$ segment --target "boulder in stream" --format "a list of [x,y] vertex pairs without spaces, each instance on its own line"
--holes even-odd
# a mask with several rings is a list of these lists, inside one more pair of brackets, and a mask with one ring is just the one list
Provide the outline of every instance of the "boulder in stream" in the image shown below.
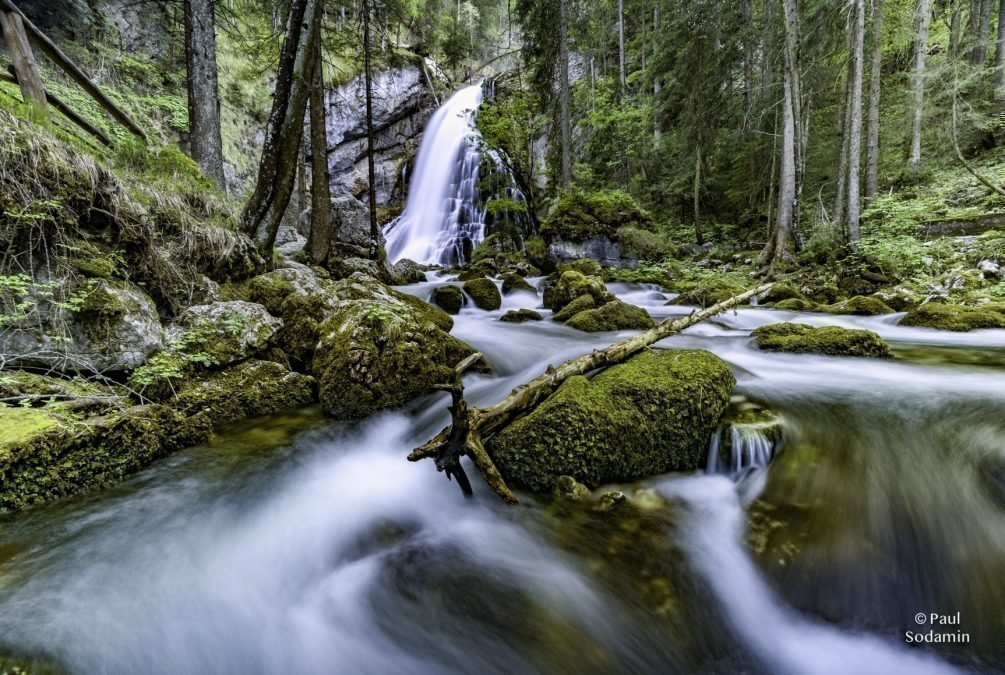
[[523,323],[529,321],[540,321],[544,319],[541,314],[531,309],[508,310],[500,319],[500,321],[511,323]]
[[1005,303],[991,303],[978,307],[929,302],[907,313],[900,322],[900,326],[922,327],[960,332],[966,332],[978,329],[1005,328]]
[[836,356],[891,358],[892,354],[887,343],[871,330],[846,329],[834,326],[814,327],[805,324],[789,323],[777,323],[759,327],[752,334],[758,347],[763,350],[801,354],[818,354]]
[[560,476],[569,476],[591,488],[606,483],[636,480],[668,471],[689,471],[704,466],[709,440],[727,406],[735,380],[726,362],[704,350],[656,350],[644,353],[591,377],[573,376],[534,411],[505,428],[490,440],[488,449],[507,482],[544,492],[552,489]]
[[501,306],[502,301],[500,293],[494,281],[487,278],[482,277],[465,281],[463,291],[469,295],[478,309],[490,311],[498,310]]
[[559,311],[555,312],[552,318],[557,322],[562,323],[567,321],[578,314],[585,311],[594,309],[598,306],[592,296],[587,294],[576,298]]
[[617,300],[615,300],[595,309],[587,310],[576,314],[566,322],[568,326],[586,332],[598,332],[628,330],[643,330],[651,328],[656,325],[645,309]]
[[855,296],[851,298],[834,304],[818,308],[818,311],[834,314],[842,315],[875,316],[894,313],[895,310],[884,303],[882,299],[872,296]]
[[585,295],[590,295],[598,306],[614,300],[615,296],[608,290],[604,282],[600,277],[588,275],[572,270],[564,271],[553,283],[546,286],[543,300],[544,306],[558,312],[578,297]]

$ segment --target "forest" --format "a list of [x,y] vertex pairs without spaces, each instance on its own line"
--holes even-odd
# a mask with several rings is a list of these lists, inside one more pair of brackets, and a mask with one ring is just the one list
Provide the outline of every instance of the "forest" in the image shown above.
[[1004,0],[0,0],[0,675],[94,673],[911,673],[1005,673],[1005,35]]

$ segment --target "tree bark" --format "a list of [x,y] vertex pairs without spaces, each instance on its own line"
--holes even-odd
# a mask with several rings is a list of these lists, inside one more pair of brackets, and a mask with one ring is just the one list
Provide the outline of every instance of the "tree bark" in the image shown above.
[[921,145],[924,91],[925,67],[930,19],[929,0],[918,0],[916,16],[916,31],[913,80],[912,87],[912,100],[910,108],[910,148],[908,162],[908,166],[914,167],[920,164],[922,153]]
[[949,56],[951,60],[959,57],[960,43],[960,36],[962,9],[956,8],[951,17],[950,24]]
[[[654,136],[654,144],[658,146],[661,132],[656,111],[661,90],[661,79],[659,73],[655,73],[653,80],[653,114]],[[655,62],[658,47],[660,24],[659,0],[656,0],[653,10],[653,58]]]
[[998,102],[1005,102],[1005,0],[1000,0],[999,5],[997,37],[996,42],[995,65],[995,100]]
[[[317,265],[325,264],[330,252],[333,228],[330,186],[330,176],[327,158],[327,132],[323,64],[319,26],[314,32],[316,43],[310,102],[311,186],[311,215],[310,230],[306,247],[308,255],[313,263]],[[322,13],[318,12],[316,20],[320,23]]]
[[185,26],[185,53],[186,57],[189,124],[189,138],[192,157],[207,176],[222,189],[226,190],[223,159],[215,34],[214,0],[184,0]]
[[741,0],[741,16],[744,33],[743,42],[743,63],[744,83],[743,100],[744,110],[743,114],[744,120],[744,128],[747,127],[751,112],[753,88],[753,69],[754,47],[752,36],[752,28],[753,24],[751,0]]
[[987,60],[987,46],[990,33],[990,16],[992,4],[992,0],[981,0],[980,5],[980,11],[977,23],[977,29],[976,42],[973,52],[973,64],[981,68],[985,68]]
[[865,13],[864,0],[854,0],[853,8],[855,14],[853,28],[852,79],[851,88],[849,141],[848,196],[847,218],[848,238],[852,243],[857,242],[860,237],[861,191],[860,173],[861,161],[863,89]]
[[618,0],[617,10],[618,14],[619,56],[619,66],[621,93],[624,97],[626,90],[626,65],[625,52],[624,29],[624,15],[623,0]]
[[519,501],[506,484],[484,447],[483,440],[518,418],[534,409],[571,377],[586,374],[621,363],[650,345],[731,308],[771,288],[772,284],[766,284],[682,318],[669,318],[649,330],[603,349],[567,361],[557,367],[551,367],[532,381],[518,387],[506,398],[491,407],[469,409],[464,401],[461,375],[481,358],[481,354],[472,355],[456,367],[453,383],[439,387],[452,395],[452,424],[444,429],[435,437],[409,454],[409,462],[434,457],[437,470],[457,478],[465,494],[470,495],[470,486],[460,464],[460,457],[468,454],[492,489],[508,503],[515,504]]
[[559,0],[560,26],[560,41],[559,70],[560,80],[559,87],[560,107],[561,185],[566,188],[571,182],[571,134],[569,65],[567,0]]
[[24,102],[33,105],[40,111],[46,112],[46,94],[32,49],[27,37],[21,15],[12,11],[0,10],[0,25],[11,59],[16,78],[20,87]]
[[851,124],[851,88],[852,84],[851,63],[849,60],[849,66],[846,78],[844,95],[840,117],[840,146],[838,170],[833,219],[838,226],[844,226],[847,201],[846,192],[848,183],[849,135]]
[[[783,0],[785,19],[785,38],[786,78],[789,84],[790,92],[789,106],[792,110],[793,140],[793,156],[794,160],[793,171],[794,191],[792,197],[793,204],[790,210],[790,219],[785,233],[787,246],[790,241],[795,242],[798,230],[799,214],[799,201],[802,190],[805,161],[805,150],[808,140],[808,130],[804,122],[802,99],[800,52],[801,33],[799,23],[799,0]],[[776,257],[789,255],[787,247],[776,250]]]
[[693,189],[693,207],[694,225],[696,240],[696,244],[701,247],[704,243],[703,234],[701,226],[700,202],[702,159],[701,147],[700,144],[696,148],[696,154],[695,169]]
[[796,0],[782,0],[785,17],[785,47],[784,51],[782,140],[774,248],[771,265],[787,261],[791,256],[790,248],[794,232],[797,208],[799,152],[800,129],[799,124],[800,111],[799,90],[799,43],[798,6]]
[[867,155],[865,185],[865,198],[873,198],[878,192],[878,170],[880,151],[879,143],[880,125],[880,109],[884,15],[883,0],[873,0],[871,64],[869,94],[869,103],[867,121]]
[[272,108],[268,122],[255,190],[243,213],[242,222],[243,228],[253,239],[262,253],[271,255],[277,232],[290,201],[295,179],[297,160],[303,134],[304,121],[310,86],[308,75],[314,60],[314,40],[311,33],[316,13],[321,11],[321,0],[291,0],[284,41],[281,51]]

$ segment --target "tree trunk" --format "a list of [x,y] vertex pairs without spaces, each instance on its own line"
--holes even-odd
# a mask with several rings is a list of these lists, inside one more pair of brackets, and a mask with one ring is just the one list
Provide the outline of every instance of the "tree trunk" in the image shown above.
[[921,158],[921,145],[924,92],[925,66],[930,18],[929,0],[917,0],[916,31],[914,67],[912,89],[912,100],[910,108],[910,148],[908,166],[914,167],[920,164]]
[[560,55],[559,59],[560,83],[560,123],[561,165],[561,185],[566,188],[571,182],[571,133],[568,34],[567,0],[559,0],[560,26]]
[[850,107],[848,190],[847,224],[849,242],[857,242],[860,237],[861,189],[860,174],[861,162],[864,52],[865,12],[864,0],[854,0],[853,6],[855,15],[852,34],[853,38],[851,98]]
[[0,10],[0,25],[13,64],[15,77],[18,81],[24,102],[34,105],[40,111],[46,111],[46,93],[40,75],[39,70],[20,15],[16,12]]
[[[321,49],[320,28],[315,33],[315,57],[310,98],[310,134],[312,179],[311,184],[311,221],[306,250],[313,264],[318,265],[324,264],[330,253],[333,226],[332,217],[329,168],[327,158],[327,132],[323,66],[324,62]],[[321,13],[319,12],[316,18],[320,24]]]
[[305,76],[313,62],[314,41],[311,32],[316,12],[321,12],[321,0],[291,0],[284,41],[281,51],[274,95],[261,157],[255,190],[243,213],[242,226],[264,254],[271,255],[278,228],[289,204],[295,178],[297,158],[303,134],[304,120],[309,93],[309,80]]
[[871,72],[870,70],[869,102],[867,124],[867,156],[865,186],[865,198],[873,198],[878,192],[878,170],[880,151],[879,144],[880,122],[880,109],[882,62],[883,34],[884,19],[883,0],[873,0]]
[[[655,73],[653,81],[653,113],[654,135],[654,144],[658,145],[661,132],[659,125],[656,111],[661,90],[661,80],[659,73]],[[660,20],[659,7],[659,0],[656,0],[653,10],[653,59],[655,61],[659,43]]]
[[852,76],[851,72],[852,64],[850,60],[846,79],[844,95],[840,117],[840,148],[837,181],[834,206],[833,221],[840,226],[844,226],[847,202],[846,192],[848,183],[849,135],[851,124],[851,97]]
[[702,159],[701,147],[699,144],[696,149],[696,154],[695,171],[693,189],[693,206],[694,226],[697,246],[702,246],[704,243],[701,225],[700,202]]
[[995,100],[998,102],[1005,102],[1005,0],[1000,0],[998,18],[998,28],[996,44],[995,65]]
[[981,0],[980,5],[980,11],[977,24],[977,29],[976,42],[973,53],[973,63],[980,68],[985,68],[987,60],[987,46],[990,33],[990,16],[992,4],[992,0]]
[[368,186],[368,207],[370,224],[371,244],[370,258],[376,261],[380,255],[380,232],[377,220],[376,206],[375,145],[375,136],[373,122],[371,58],[370,27],[370,0],[363,0],[363,10],[364,38],[363,42],[366,110],[367,144]]
[[185,28],[185,53],[186,57],[189,124],[189,137],[192,157],[207,176],[221,188],[225,190],[217,68],[215,46],[214,0],[184,0]]
[[624,30],[624,15],[623,0],[618,0],[617,10],[618,14],[619,55],[619,66],[621,93],[624,97],[626,89],[626,64],[625,53]]
[[801,113],[799,75],[799,37],[798,5],[796,0],[783,0],[785,28],[784,70],[783,79],[783,138],[781,152],[778,200],[774,250],[772,264],[783,262],[791,257],[790,248],[796,224],[798,205],[797,201],[799,180],[797,168],[800,164],[800,117]]
[[[789,84],[790,93],[789,106],[792,110],[793,140],[793,176],[794,188],[789,222],[784,234],[787,245],[797,232],[799,216],[799,200],[802,189],[805,160],[804,154],[807,143],[807,131],[804,127],[804,120],[802,106],[802,89],[801,84],[799,7],[798,0],[783,0],[785,16],[785,37],[786,79]],[[776,257],[788,255],[788,249],[776,250]],[[780,194],[784,191],[780,188]]]
[[958,8],[952,13],[950,24],[949,57],[953,59],[957,58],[959,54],[960,44],[960,40],[961,20],[962,10]]
[[744,33],[743,44],[743,66],[744,80],[743,103],[744,109],[743,114],[744,120],[743,127],[747,128],[752,106],[754,46],[751,33],[753,24],[751,0],[741,0],[741,16]]
[[514,389],[508,397],[490,407],[469,409],[464,399],[461,378],[464,372],[482,358],[482,354],[475,354],[461,362],[455,369],[454,382],[438,387],[452,394],[452,424],[432,439],[409,454],[409,462],[435,457],[437,470],[456,478],[464,494],[471,495],[471,486],[460,463],[460,456],[468,455],[491,488],[510,505],[519,501],[506,484],[483,444],[483,440],[541,404],[570,377],[586,374],[624,362],[650,345],[731,308],[770,289],[771,284],[767,284],[682,318],[671,317],[649,330],[603,349],[597,350],[548,369],[535,379]]

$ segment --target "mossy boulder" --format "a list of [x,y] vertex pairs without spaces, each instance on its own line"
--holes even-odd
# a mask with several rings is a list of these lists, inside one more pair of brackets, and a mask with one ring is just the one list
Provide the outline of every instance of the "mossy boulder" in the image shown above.
[[598,306],[614,300],[615,296],[607,288],[604,282],[600,277],[585,274],[571,270],[561,273],[555,282],[546,286],[543,300],[544,306],[557,312],[562,309],[576,298],[585,295],[590,295]]
[[718,425],[735,382],[727,363],[707,351],[677,350],[656,350],[638,355],[591,378],[580,376],[570,378],[548,399],[528,415],[516,421],[491,439],[488,450],[508,482],[542,492],[552,490],[560,476],[569,476],[591,488],[609,482],[630,481],[669,471],[691,471],[704,465],[710,436]]
[[789,298],[775,303],[773,307],[780,310],[788,311],[807,312],[818,311],[819,305],[812,301],[801,298]]
[[[320,402],[326,413],[339,419],[360,419],[380,410],[401,407],[420,395],[433,391],[436,385],[449,381],[454,366],[474,351],[470,346],[449,335],[431,318],[431,314],[372,280],[355,276],[336,285],[341,302],[337,310],[320,325],[321,336],[311,364],[311,372],[318,381]],[[443,313],[423,302],[424,307]]]
[[527,292],[535,294],[537,293],[536,289],[520,275],[515,272],[506,272],[499,276],[502,281],[502,294],[507,295],[517,292]]
[[175,322],[168,330],[168,341],[179,351],[190,356],[198,354],[210,365],[225,366],[247,359],[267,349],[283,325],[283,321],[269,314],[263,305],[242,301],[229,301],[189,307],[176,318]]
[[574,316],[582,312],[594,309],[598,306],[592,296],[587,294],[576,298],[559,311],[554,313],[553,320],[560,323],[566,322]]
[[877,297],[856,296],[847,300],[827,306],[817,308],[820,311],[832,314],[866,316],[876,316],[894,313],[894,310]]
[[742,293],[748,289],[739,283],[729,278],[711,278],[699,282],[684,284],[679,288],[680,294],[665,304],[675,306],[696,306],[704,308],[712,306]]
[[998,303],[977,307],[936,303],[931,302],[922,305],[906,314],[901,320],[899,326],[922,327],[961,332],[979,329],[1005,328],[1005,304]]
[[502,299],[499,290],[496,285],[491,279],[485,278],[479,278],[466,281],[463,286],[464,291],[473,301],[476,307],[483,310],[492,311],[499,309],[501,307]]
[[392,272],[402,285],[411,284],[422,283],[426,281],[426,268],[415,261],[405,258],[395,263],[392,267]]
[[759,302],[766,304],[769,303],[776,303],[791,299],[804,299],[803,295],[797,288],[787,283],[779,282],[774,284],[765,292],[758,297]]
[[644,309],[625,303],[619,300],[615,300],[595,309],[584,311],[575,315],[566,322],[567,326],[586,332],[600,332],[638,329],[642,330],[651,328],[655,325],[652,319]]
[[452,285],[438,286],[434,291],[432,298],[435,305],[450,314],[458,314],[463,306],[464,302],[464,296],[462,291],[459,287]]
[[541,321],[543,318],[541,314],[533,310],[527,309],[521,309],[519,310],[511,310],[505,313],[500,319],[500,321],[512,323],[523,323],[529,321]]
[[564,193],[542,224],[541,235],[547,241],[558,239],[575,242],[582,242],[599,235],[613,236],[615,229],[622,227],[631,227],[644,230],[653,230],[653,216],[640,206],[631,195],[623,191],[615,190],[588,192],[571,190]]
[[580,258],[563,263],[558,265],[557,270],[560,274],[571,270],[587,276],[594,276],[604,278],[604,269],[597,260],[590,258]]
[[892,355],[888,344],[872,331],[847,329],[831,326],[816,328],[805,324],[787,323],[778,323],[760,327],[754,330],[752,334],[758,347],[763,350],[801,354],[818,354],[836,356],[890,358]]

